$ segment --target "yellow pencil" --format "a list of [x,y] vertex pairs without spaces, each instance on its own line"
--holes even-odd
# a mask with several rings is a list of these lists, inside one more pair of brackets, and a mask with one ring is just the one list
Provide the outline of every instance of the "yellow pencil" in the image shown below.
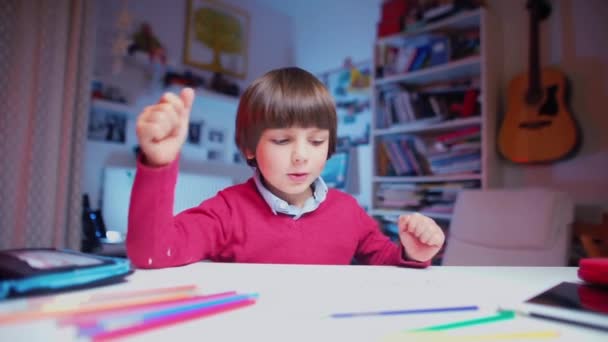
[[547,330],[543,331],[533,331],[517,332],[499,333],[472,335],[454,335],[453,333],[429,331],[421,332],[404,332],[391,335],[382,340],[386,342],[407,341],[411,340],[428,342],[435,341],[494,341],[520,339],[553,339],[559,337],[560,335],[558,331]]

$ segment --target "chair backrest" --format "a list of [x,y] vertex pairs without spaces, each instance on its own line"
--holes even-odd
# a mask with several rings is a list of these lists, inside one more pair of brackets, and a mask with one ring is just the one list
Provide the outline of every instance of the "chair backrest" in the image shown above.
[[564,193],[542,188],[523,188],[518,189],[465,190],[459,193],[450,225],[445,253],[443,259],[443,265],[460,265],[533,266],[567,266],[571,226],[574,216],[574,205],[570,198]]

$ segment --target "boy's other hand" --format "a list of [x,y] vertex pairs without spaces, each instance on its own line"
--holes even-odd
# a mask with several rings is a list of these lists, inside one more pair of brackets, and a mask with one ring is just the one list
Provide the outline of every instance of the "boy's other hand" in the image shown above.
[[188,132],[189,118],[192,106],[195,96],[193,89],[189,88],[183,88],[179,96],[168,92],[163,94],[157,104],[146,107],[137,119],[136,127],[136,131],[140,147],[145,157],[146,163],[152,166],[162,166],[170,163],[176,159],[187,136]]
[[401,242],[408,257],[414,260],[423,262],[431,259],[440,249],[443,245],[445,238],[443,231],[432,219],[418,213],[407,215],[401,215],[398,220],[399,234]]

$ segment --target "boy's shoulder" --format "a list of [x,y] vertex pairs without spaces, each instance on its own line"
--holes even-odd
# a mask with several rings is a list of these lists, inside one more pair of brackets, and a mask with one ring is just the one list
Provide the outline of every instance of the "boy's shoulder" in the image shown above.
[[240,197],[246,196],[244,197],[254,196],[258,193],[253,178],[250,178],[245,181],[225,188],[217,193],[219,195],[227,198]]
[[326,199],[331,202],[336,203],[338,203],[344,206],[357,205],[358,207],[358,203],[355,197],[350,194],[334,188],[329,188],[328,191]]

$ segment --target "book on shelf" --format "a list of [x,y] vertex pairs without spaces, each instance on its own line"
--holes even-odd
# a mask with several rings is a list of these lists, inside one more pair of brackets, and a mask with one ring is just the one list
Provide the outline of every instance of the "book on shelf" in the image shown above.
[[398,126],[417,127],[422,127],[450,120],[480,115],[481,107],[478,100],[479,96],[479,90],[468,88],[462,88],[452,91],[439,92],[410,89],[397,83],[384,86],[378,91],[376,110],[376,128],[386,128]]
[[472,56],[479,55],[479,31],[476,28],[472,29],[447,32],[426,33],[405,39],[396,39],[388,43],[382,44],[376,47],[376,78],[383,78],[391,76],[402,75],[412,72],[449,63],[461,59]]
[[452,212],[459,191],[465,189],[476,188],[480,186],[478,181],[457,181],[451,182],[419,183],[417,184],[407,183],[383,183],[378,186],[374,193],[374,199],[376,207],[389,210],[401,210],[448,214]]
[[479,139],[479,126],[473,126],[458,130],[433,136],[420,137],[413,135],[396,135],[379,138],[376,149],[383,151],[377,153],[383,157],[377,159],[377,174],[381,176],[411,176],[440,175],[470,173],[478,173],[481,169],[481,143]]

